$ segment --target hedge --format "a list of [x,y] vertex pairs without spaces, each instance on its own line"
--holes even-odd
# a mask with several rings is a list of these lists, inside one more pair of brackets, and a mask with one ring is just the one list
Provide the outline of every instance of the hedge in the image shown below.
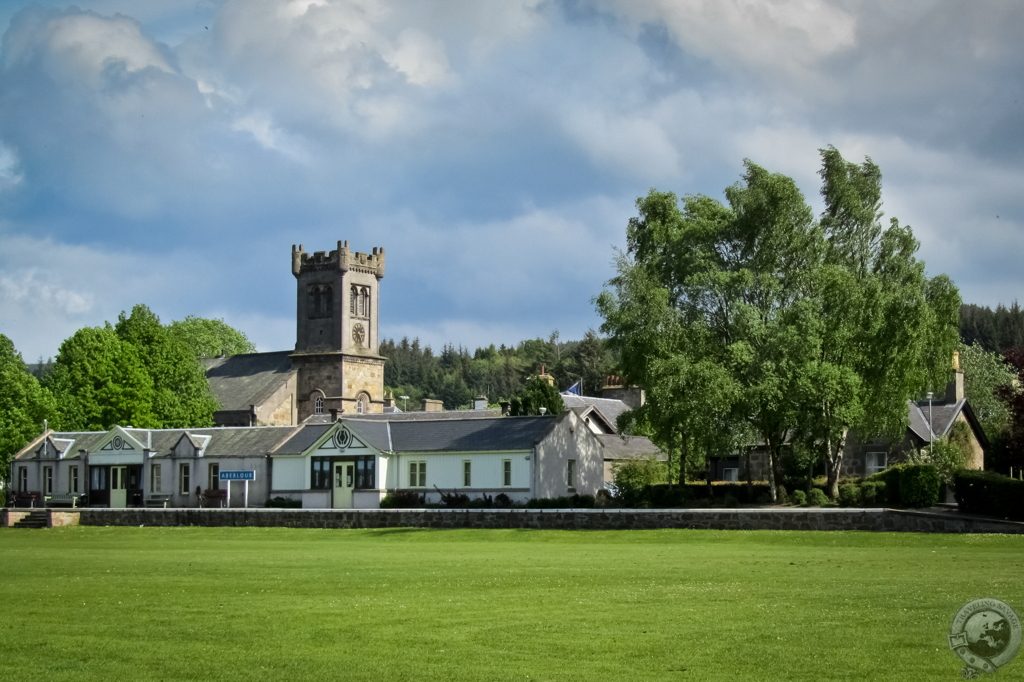
[[1024,521],[1024,481],[1014,479],[992,472],[963,470],[955,474],[954,479],[955,496],[961,512]]

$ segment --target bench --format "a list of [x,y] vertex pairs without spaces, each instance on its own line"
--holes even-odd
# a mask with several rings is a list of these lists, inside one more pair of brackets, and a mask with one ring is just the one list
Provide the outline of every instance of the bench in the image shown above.
[[28,507],[35,508],[40,501],[40,493],[36,491],[17,491],[12,494],[12,498],[13,506],[18,507]]
[[57,493],[44,496],[44,502],[45,506],[69,506],[76,509],[85,496],[77,493]]
[[167,508],[172,496],[169,494],[152,494],[145,499],[145,507],[150,508]]

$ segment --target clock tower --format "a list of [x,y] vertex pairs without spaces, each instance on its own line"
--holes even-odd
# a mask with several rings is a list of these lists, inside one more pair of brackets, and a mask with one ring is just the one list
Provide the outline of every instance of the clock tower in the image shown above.
[[347,241],[338,241],[336,251],[308,253],[304,251],[302,245],[292,246],[292,271],[297,280],[296,345],[291,357],[298,374],[296,397],[297,416],[300,422],[312,415],[352,415],[383,411],[383,371],[385,359],[379,356],[379,284],[384,275],[385,257],[383,248],[375,247],[370,254],[351,251]]

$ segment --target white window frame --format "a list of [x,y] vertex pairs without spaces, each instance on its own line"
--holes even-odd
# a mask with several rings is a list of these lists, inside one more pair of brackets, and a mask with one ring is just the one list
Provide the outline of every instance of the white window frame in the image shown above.
[[512,463],[511,459],[504,459],[502,462],[502,483],[503,487],[511,487],[512,483]]
[[179,463],[179,491],[181,495],[187,496],[191,494],[190,487],[191,483],[190,472],[190,463]]
[[76,465],[69,467],[68,492],[72,494],[78,494],[79,490],[79,467]]
[[[888,453],[884,451],[871,451],[865,452],[864,463],[865,475],[871,475],[885,470],[888,465]],[[877,460],[880,456],[881,462],[881,468],[878,467]]]
[[314,407],[313,414],[318,415],[324,414],[324,398],[320,395],[316,395],[314,398]]
[[43,495],[49,495],[53,494],[54,469],[52,465],[46,465],[42,467],[43,481]]
[[463,487],[471,487],[472,483],[472,460],[463,460]]
[[426,487],[426,470],[427,462],[423,460],[415,460],[409,462],[409,479],[408,483],[410,488],[422,488]]
[[151,463],[150,468],[150,493],[159,493],[162,488],[162,478],[161,463]]
[[212,462],[208,464],[208,490],[220,490],[219,472],[220,468],[219,463]]

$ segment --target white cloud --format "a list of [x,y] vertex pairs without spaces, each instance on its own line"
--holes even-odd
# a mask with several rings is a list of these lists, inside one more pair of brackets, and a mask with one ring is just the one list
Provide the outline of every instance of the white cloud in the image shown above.
[[21,183],[23,178],[18,157],[14,149],[0,141],[0,191],[12,189]]

